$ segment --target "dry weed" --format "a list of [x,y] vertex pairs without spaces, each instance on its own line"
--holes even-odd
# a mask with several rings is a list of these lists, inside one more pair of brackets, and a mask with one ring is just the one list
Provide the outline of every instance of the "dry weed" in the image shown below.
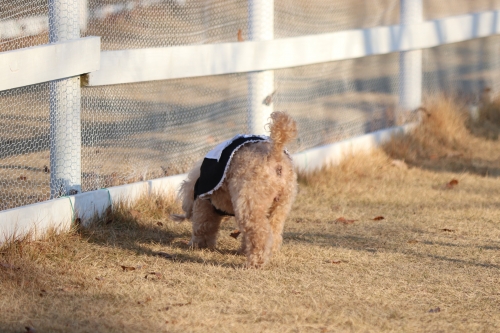
[[[471,123],[466,106],[456,98],[444,96],[437,97],[428,98],[421,110],[422,115],[420,124],[410,134],[397,136],[384,146],[384,150],[393,158],[402,160],[411,165],[440,171],[471,172],[483,175],[500,176],[500,169],[498,168],[500,152],[498,143],[486,140],[471,133],[469,124]],[[481,114],[490,113],[493,107],[485,106],[481,109]],[[481,125],[474,125],[478,129]]]
[[[492,140],[498,140],[500,132],[500,97],[493,100],[489,98],[483,98],[482,103],[478,109],[477,119],[469,119],[468,124],[467,122],[468,127],[473,134],[477,136]],[[485,92],[489,92],[486,88]]]

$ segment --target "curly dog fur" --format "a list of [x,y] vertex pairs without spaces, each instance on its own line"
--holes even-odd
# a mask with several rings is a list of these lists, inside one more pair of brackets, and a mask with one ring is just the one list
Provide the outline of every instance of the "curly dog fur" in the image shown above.
[[291,159],[284,152],[284,145],[294,139],[297,134],[296,122],[284,112],[273,112],[271,116],[270,131],[271,142],[259,142],[245,145],[236,152],[233,157],[222,186],[211,195],[210,200],[194,198],[194,186],[200,175],[200,168],[202,161],[197,162],[181,186],[179,197],[182,202],[182,208],[185,214],[173,216],[174,220],[180,221],[187,219],[192,220],[192,236],[190,246],[201,248],[215,248],[220,224],[224,217],[217,212],[214,207],[227,213],[234,214],[238,227],[242,234],[242,242],[240,252],[246,254],[248,267],[260,267],[266,264],[272,253],[280,249],[282,242],[282,233],[285,220],[290,210],[296,194],[297,186],[296,176]]

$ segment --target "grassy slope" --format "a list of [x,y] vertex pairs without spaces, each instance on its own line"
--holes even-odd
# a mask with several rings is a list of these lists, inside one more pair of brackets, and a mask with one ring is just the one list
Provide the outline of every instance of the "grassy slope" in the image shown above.
[[[138,332],[162,331],[175,332],[359,332],[382,331],[426,332],[430,331],[495,332],[499,330],[500,283],[500,178],[483,177],[484,169],[476,168],[471,161],[479,159],[488,170],[499,168],[500,144],[471,136],[458,125],[438,146],[433,140],[442,140],[444,128],[432,135],[437,123],[424,120],[424,138],[418,130],[412,137],[399,138],[382,150],[369,155],[348,158],[342,165],[300,178],[300,192],[286,226],[284,248],[264,270],[242,270],[244,258],[235,254],[239,242],[228,236],[233,228],[231,219],[224,223],[217,252],[190,250],[186,245],[190,232],[188,223],[178,225],[167,220],[168,213],[179,208],[169,198],[144,200],[133,208],[117,207],[115,213],[91,228],[62,235],[49,235],[46,240],[34,242],[16,242],[0,250],[0,332],[23,332],[25,326],[32,326],[39,332]],[[393,157],[406,159],[410,167],[393,162]],[[160,250],[174,257],[169,259],[154,255]],[[336,221],[340,217],[357,220],[348,224]],[[446,188],[451,179],[458,179],[458,185]],[[120,265],[137,268],[125,272]],[[435,105],[430,105],[427,112],[435,112]]]

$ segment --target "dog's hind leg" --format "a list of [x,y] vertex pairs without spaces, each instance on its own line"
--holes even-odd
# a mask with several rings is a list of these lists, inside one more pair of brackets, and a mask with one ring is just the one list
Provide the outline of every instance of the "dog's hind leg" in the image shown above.
[[270,212],[269,220],[273,235],[272,253],[279,251],[281,247],[283,238],[282,234],[285,221],[291,209],[296,190],[294,185],[289,187],[286,187],[282,193],[274,198],[274,202]]
[[273,240],[273,236],[269,221],[266,215],[269,208],[268,204],[270,201],[263,192],[258,195],[254,193],[253,188],[249,189],[252,193],[244,193],[244,190],[237,193],[231,193],[236,220],[243,237],[242,248],[247,258],[247,267],[261,267],[267,262],[271,253],[271,248]]
[[217,238],[222,217],[222,216],[217,213],[210,202],[207,200],[196,199],[193,207],[192,224],[192,237],[189,245],[198,248],[207,248],[214,249],[216,246]]

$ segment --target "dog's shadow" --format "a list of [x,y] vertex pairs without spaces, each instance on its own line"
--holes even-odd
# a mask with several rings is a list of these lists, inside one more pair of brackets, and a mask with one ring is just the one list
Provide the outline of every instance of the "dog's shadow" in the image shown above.
[[[114,219],[106,218],[94,220],[90,225],[78,228],[78,233],[90,243],[109,248],[121,248],[138,256],[149,256],[171,261],[183,263],[196,263],[208,265],[213,265],[235,269],[244,268],[244,257],[241,255],[241,263],[229,263],[224,260],[218,260],[212,255],[207,255],[208,252],[225,256],[240,256],[237,249],[240,244],[229,244],[226,239],[221,246],[214,250],[194,248],[187,244],[191,236],[191,226],[189,222],[178,223],[171,221],[149,221],[130,216],[122,216]],[[232,223],[224,222],[219,232],[229,235]]]

